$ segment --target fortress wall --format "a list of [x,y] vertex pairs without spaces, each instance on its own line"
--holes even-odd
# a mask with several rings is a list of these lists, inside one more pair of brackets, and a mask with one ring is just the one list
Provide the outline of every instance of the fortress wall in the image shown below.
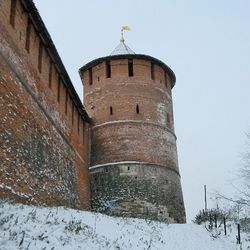
[[0,2],[0,112],[1,116],[0,129],[0,197],[9,197],[27,203],[42,203],[50,205],[69,205],[74,207],[89,208],[89,199],[88,155],[89,143],[88,139],[89,129],[88,116],[81,105],[73,87],[63,67],[60,63],[60,58],[55,52],[53,46],[38,26],[39,22],[39,15],[33,10],[32,14],[29,10],[33,5],[32,1],[10,0]]

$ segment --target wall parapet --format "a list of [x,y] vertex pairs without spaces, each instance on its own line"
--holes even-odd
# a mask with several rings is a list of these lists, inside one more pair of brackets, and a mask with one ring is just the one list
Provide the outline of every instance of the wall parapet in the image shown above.
[[84,119],[85,121],[90,122],[90,119],[78,95],[75,90],[68,74],[64,66],[55,46],[42,20],[37,9],[34,4],[32,0],[20,0],[24,8],[29,14],[29,16],[35,28],[36,28],[41,40],[49,54],[51,58],[57,66],[57,69],[59,72],[64,84],[65,84],[66,88],[68,88],[73,100],[74,101],[78,111]]

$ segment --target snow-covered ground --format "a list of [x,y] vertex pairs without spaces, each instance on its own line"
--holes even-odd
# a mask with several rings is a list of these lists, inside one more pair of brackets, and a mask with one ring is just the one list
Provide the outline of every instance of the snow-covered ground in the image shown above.
[[[99,249],[127,249],[131,250],[138,249],[190,250],[231,250],[239,249],[235,242],[235,232],[232,231],[230,236],[226,237],[221,235],[217,238],[212,237],[211,235],[204,227],[193,224],[173,224],[171,225],[138,219],[109,217],[101,214],[75,210],[61,207],[40,207],[17,204],[12,204],[5,202],[0,202],[0,249],[5,250],[26,249],[30,250],[35,249],[47,250],[76,249],[92,250]],[[250,241],[243,243],[243,250],[250,249]],[[243,239],[248,237],[246,234]]]

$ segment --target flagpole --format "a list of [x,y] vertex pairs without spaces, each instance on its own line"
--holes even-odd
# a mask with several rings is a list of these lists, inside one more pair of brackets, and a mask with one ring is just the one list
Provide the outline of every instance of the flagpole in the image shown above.
[[121,33],[121,37],[120,42],[124,43],[125,39],[124,41],[123,30],[124,30],[122,26]]
[[121,37],[120,42],[124,43],[125,41],[123,31],[125,30],[129,31],[130,29],[130,27],[128,26],[122,26],[121,31]]

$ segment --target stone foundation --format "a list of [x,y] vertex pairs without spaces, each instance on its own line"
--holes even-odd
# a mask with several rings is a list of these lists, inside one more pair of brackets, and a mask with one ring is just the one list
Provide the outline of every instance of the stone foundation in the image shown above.
[[185,212],[180,182],[180,177],[177,172],[174,171],[169,168],[153,164],[125,162],[124,163],[99,165],[90,169],[91,179],[92,209],[97,212],[102,212],[109,215],[122,216],[150,219],[171,223],[185,223]]

